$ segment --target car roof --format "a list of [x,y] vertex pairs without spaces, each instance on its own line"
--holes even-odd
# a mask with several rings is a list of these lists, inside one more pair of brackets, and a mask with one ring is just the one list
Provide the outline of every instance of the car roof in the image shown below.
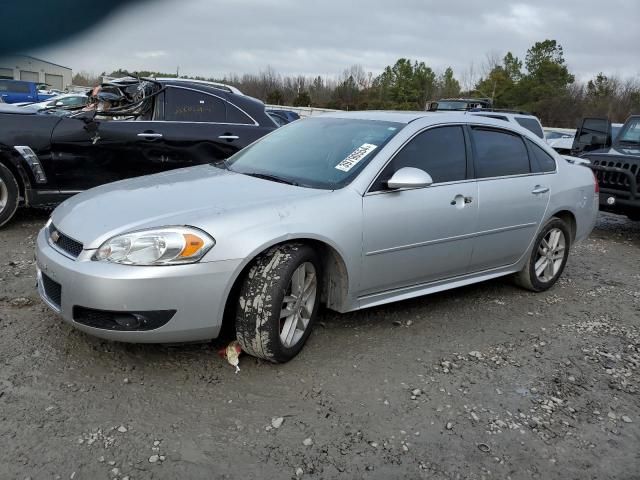
[[425,120],[420,125],[430,124],[434,125],[438,124],[455,123],[470,123],[491,126],[514,131],[545,145],[547,144],[539,137],[516,122],[506,121],[481,115],[474,115],[470,112],[462,111],[437,111],[433,112],[421,111],[359,111],[345,112],[338,111],[324,113],[310,118],[335,118],[367,120],[387,121],[408,124],[417,120]]
[[324,117],[367,120],[387,121],[407,124],[417,119],[433,115],[443,116],[447,114],[433,112],[419,111],[380,111],[372,110],[370,111],[355,111],[347,112],[343,111],[329,112],[318,115]]
[[189,79],[181,78],[163,77],[158,78],[153,78],[153,80],[159,82],[172,85],[183,85],[188,84],[201,86],[213,88],[218,90],[222,90],[229,93],[233,93],[237,95],[244,95],[240,90],[233,86],[221,83],[201,80]]
[[359,111],[345,112],[337,111],[325,113],[318,116],[337,118],[348,118],[366,120],[388,121],[407,124],[419,119],[426,118],[434,119],[434,123],[461,122],[469,122],[472,114],[474,121],[482,119],[481,123],[487,123],[498,126],[504,126],[503,120],[485,116],[478,113],[474,113],[465,111],[435,111],[431,112],[427,111]]

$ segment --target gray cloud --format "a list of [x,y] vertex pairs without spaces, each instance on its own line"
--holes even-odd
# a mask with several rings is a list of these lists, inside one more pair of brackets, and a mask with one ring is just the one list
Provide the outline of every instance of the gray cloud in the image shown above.
[[270,65],[279,73],[335,76],[354,63],[376,74],[400,57],[422,60],[438,71],[451,65],[459,78],[473,63],[477,71],[490,53],[502,56],[509,50],[521,58],[535,41],[553,37],[563,45],[568,66],[580,78],[585,79],[601,71],[626,77],[640,77],[637,48],[640,43],[640,2],[633,0],[607,0],[605,9],[599,0],[523,0],[519,2],[442,0],[366,1],[326,0],[315,2],[295,0],[238,0],[224,2],[216,0],[156,0],[122,10],[88,33],[34,54],[70,66],[76,71],[85,70],[96,73],[119,68],[173,72],[179,66],[182,74],[220,77],[229,73],[255,73]]

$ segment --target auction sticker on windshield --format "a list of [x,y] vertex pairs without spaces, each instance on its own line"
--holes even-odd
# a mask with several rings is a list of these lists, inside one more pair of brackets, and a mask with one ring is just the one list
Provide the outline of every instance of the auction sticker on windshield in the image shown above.
[[337,165],[336,164],[335,168],[344,172],[348,172],[358,163],[371,152],[377,148],[377,145],[365,143],[356,149]]

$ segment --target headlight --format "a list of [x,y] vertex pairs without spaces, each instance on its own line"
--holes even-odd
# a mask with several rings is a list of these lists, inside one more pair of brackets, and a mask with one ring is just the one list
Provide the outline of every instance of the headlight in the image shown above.
[[166,227],[129,233],[111,238],[102,245],[93,256],[93,260],[133,265],[167,265],[191,263],[199,261],[215,244],[215,240],[204,232],[192,227]]

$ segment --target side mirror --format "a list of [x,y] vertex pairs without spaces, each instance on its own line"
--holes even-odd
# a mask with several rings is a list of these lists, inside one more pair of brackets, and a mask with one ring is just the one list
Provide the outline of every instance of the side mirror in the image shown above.
[[590,145],[603,145],[607,143],[607,135],[595,134],[594,133],[591,137],[590,141]]
[[392,177],[387,182],[388,189],[420,188],[430,186],[433,182],[432,177],[426,172],[420,169],[412,167],[403,167],[394,173]]

